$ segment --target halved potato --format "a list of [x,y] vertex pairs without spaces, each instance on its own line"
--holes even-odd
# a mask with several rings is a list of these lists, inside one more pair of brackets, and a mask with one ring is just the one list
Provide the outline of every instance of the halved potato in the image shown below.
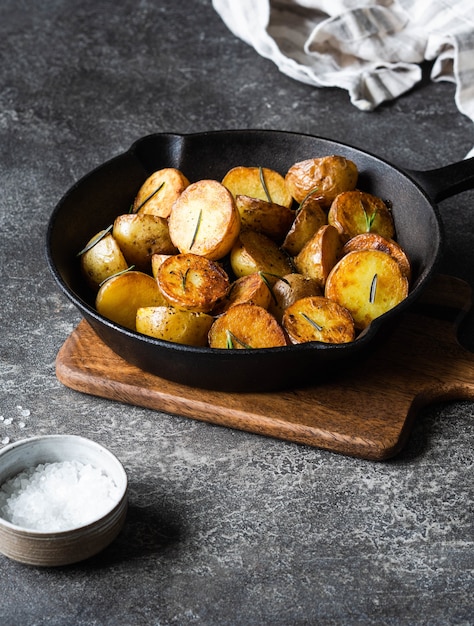
[[286,185],[284,177],[273,169],[262,167],[257,167],[237,166],[228,171],[221,182],[232,193],[235,199],[239,195],[244,195],[278,204],[290,208],[293,202],[291,195]]
[[113,227],[113,234],[129,264],[135,265],[140,271],[148,271],[151,266],[151,258],[154,253],[167,254],[175,254],[177,250],[170,238],[167,219],[149,214],[122,214],[115,219]]
[[323,225],[327,224],[327,216],[321,207],[319,203],[308,198],[297,211],[293,222],[283,242],[282,247],[285,250],[292,256],[296,256],[302,249],[309,240]]
[[313,236],[303,248],[294,260],[295,265],[298,271],[304,275],[309,277],[316,281],[321,288],[324,288],[328,275],[338,260],[342,249],[342,243],[337,229],[330,225],[323,225]]
[[214,321],[209,332],[209,344],[211,348],[232,349],[265,348],[287,345],[285,333],[274,317],[266,309],[251,303],[242,303],[231,307],[228,311]]
[[189,181],[181,171],[175,168],[163,168],[151,174],[145,181],[139,190],[133,204],[133,213],[140,213],[151,214],[166,218],[170,215],[172,205],[175,201],[189,184]]
[[319,197],[322,208],[329,208],[335,197],[341,192],[354,189],[357,183],[358,171],[356,164],[343,156],[335,155],[309,159],[296,163],[290,167],[285,177],[288,190],[297,202],[302,202],[309,193],[314,192]]
[[238,277],[259,272],[263,273],[270,284],[274,284],[278,278],[292,272],[293,270],[291,262],[287,255],[278,247],[276,243],[265,235],[254,231],[249,230],[241,232],[230,254],[230,261],[234,274]]
[[364,329],[376,318],[390,310],[402,301],[408,294],[408,281],[402,273],[398,262],[391,256],[378,250],[364,250],[350,252],[339,261],[328,276],[325,289],[325,296],[347,308],[351,314],[357,328]]
[[128,264],[117,242],[110,233],[102,236],[106,231],[101,231],[89,241],[84,252],[81,255],[81,269],[88,284],[93,290],[97,291],[101,283],[112,276],[127,269]]
[[158,307],[143,307],[138,309],[136,317],[136,331],[155,338],[182,344],[196,346],[207,346],[207,336],[210,328],[214,320],[212,316],[204,313],[186,310],[180,310],[170,306],[162,306]]
[[382,199],[369,193],[357,190],[340,193],[333,202],[328,213],[328,222],[336,228],[346,240],[351,238],[360,233],[374,232],[388,239],[394,238],[395,230],[392,213]]
[[248,229],[263,233],[277,242],[281,242],[287,233],[295,217],[295,211],[285,206],[244,195],[238,194],[235,199],[237,208],[240,215],[241,225],[243,229]]
[[299,299],[310,296],[318,296],[322,295],[322,291],[317,281],[313,279],[298,273],[291,273],[276,281],[272,288],[272,300],[268,309],[281,324],[284,311],[291,305]]
[[272,298],[272,294],[270,286],[266,278],[259,272],[247,275],[239,278],[231,284],[230,289],[226,298],[215,313],[222,313],[230,307],[244,302],[256,304],[268,310]]
[[98,313],[115,322],[132,330],[136,330],[136,318],[137,310],[141,307],[166,305],[167,303],[159,289],[154,278],[147,274],[137,271],[129,271],[111,278],[102,284],[97,294],[95,303]]
[[240,217],[232,194],[220,183],[214,180],[202,180],[188,186],[173,205],[169,218],[169,227],[171,239],[180,252],[200,255],[212,260],[219,260],[229,252],[238,236],[240,229]]
[[158,286],[168,303],[178,308],[207,313],[213,309],[227,294],[230,287],[230,282],[227,274],[219,264],[204,257],[189,253],[171,256],[162,262],[158,269],[157,278]]
[[410,281],[411,277],[411,268],[409,260],[405,252],[398,243],[391,239],[387,239],[376,233],[362,233],[352,238],[343,246],[342,253],[344,255],[353,251],[368,249],[379,250],[391,255],[399,264],[403,275]]
[[284,313],[282,323],[292,343],[296,344],[314,341],[329,343],[346,343],[354,340],[355,334],[354,322],[349,311],[337,303],[321,296],[312,296],[298,300],[288,307]]

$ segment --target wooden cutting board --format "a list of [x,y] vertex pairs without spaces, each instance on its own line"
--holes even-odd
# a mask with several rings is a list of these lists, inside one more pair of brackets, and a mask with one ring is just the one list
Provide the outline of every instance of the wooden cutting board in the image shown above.
[[416,309],[406,315],[392,334],[354,371],[342,374],[331,382],[307,388],[271,393],[228,393],[197,389],[178,384],[147,373],[129,364],[104,345],[87,322],[83,320],[68,338],[57,355],[56,375],[63,384],[75,390],[121,402],[188,417],[254,433],[317,447],[352,456],[373,460],[384,460],[397,454],[404,445],[415,417],[420,408],[434,401],[452,399],[474,399],[474,354],[459,345],[456,339],[456,322],[471,305],[471,289],[464,281],[440,275],[431,285]]

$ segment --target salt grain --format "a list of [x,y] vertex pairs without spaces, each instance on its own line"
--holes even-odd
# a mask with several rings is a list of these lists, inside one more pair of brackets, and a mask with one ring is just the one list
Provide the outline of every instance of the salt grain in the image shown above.
[[91,522],[103,516],[117,504],[120,496],[119,490],[112,479],[100,470],[88,464],[84,464],[78,461],[65,461],[61,462],[41,464],[33,468],[29,468],[4,483],[0,489],[0,516],[13,524],[33,530],[54,532],[71,529]]

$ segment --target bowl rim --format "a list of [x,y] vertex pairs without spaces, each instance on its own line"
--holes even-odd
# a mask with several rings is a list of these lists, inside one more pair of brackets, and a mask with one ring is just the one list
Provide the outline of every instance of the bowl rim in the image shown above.
[[[106,447],[93,440],[80,435],[60,434],[50,434],[48,435],[38,435],[16,441],[8,444],[0,450],[0,464],[4,457],[15,452],[15,450],[37,444],[42,441],[46,442],[63,441],[69,440],[83,446],[91,448],[105,456],[114,464],[121,479],[117,487],[121,488],[120,495],[115,504],[102,515],[93,519],[85,524],[76,525],[62,530],[37,530],[15,524],[7,520],[0,515],[0,527],[20,535],[31,538],[46,539],[69,536],[76,533],[82,533],[92,527],[96,528],[105,522],[112,521],[121,514],[123,507],[127,505],[128,481],[126,472],[120,460]],[[0,481],[0,488],[8,479]],[[20,472],[16,472],[12,477],[16,476]],[[25,468],[34,466],[25,466]]]

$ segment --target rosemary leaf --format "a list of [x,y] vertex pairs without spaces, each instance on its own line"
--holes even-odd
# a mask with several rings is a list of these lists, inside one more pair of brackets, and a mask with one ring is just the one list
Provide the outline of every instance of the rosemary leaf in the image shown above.
[[259,170],[260,180],[264,191],[267,198],[268,202],[272,202],[272,198],[271,197],[265,181],[263,169],[260,165]]
[[301,312],[302,317],[309,323],[317,330],[320,332],[323,331],[323,327],[318,324],[317,322],[312,319],[306,314],[303,312]]
[[374,274],[371,284],[369,298],[369,303],[372,304],[375,302],[376,292],[377,288],[378,276],[377,274]]
[[370,215],[368,215],[364,206],[362,202],[361,203],[364,215],[366,227],[366,232],[370,232],[374,221],[376,216],[377,210],[373,210],[375,211]]
[[187,276],[190,270],[188,267],[182,276],[182,289],[184,293],[186,290],[186,284]]
[[296,210],[296,212],[300,211],[302,207],[308,198],[319,190],[319,187],[314,187],[314,188],[310,190],[299,204]]
[[135,212],[136,213],[150,200],[162,189],[165,183],[164,180],[136,209]]
[[125,269],[118,272],[106,278],[99,284],[99,288],[105,283],[109,280],[133,270],[135,267],[135,265],[131,265]]
[[248,349],[252,349],[252,346],[249,345],[244,342],[234,335],[234,333],[228,329],[226,331],[226,347],[229,349],[234,349],[235,347],[235,342],[239,344],[244,348]]
[[112,230],[113,226],[113,224],[111,224],[104,230],[99,234],[84,248],[79,252],[78,252],[76,256],[78,257],[82,255],[91,249],[100,241]]
[[197,235],[201,224],[202,216],[202,210],[200,210],[197,221],[196,225],[192,239],[189,250],[190,249],[192,249],[196,240]]

